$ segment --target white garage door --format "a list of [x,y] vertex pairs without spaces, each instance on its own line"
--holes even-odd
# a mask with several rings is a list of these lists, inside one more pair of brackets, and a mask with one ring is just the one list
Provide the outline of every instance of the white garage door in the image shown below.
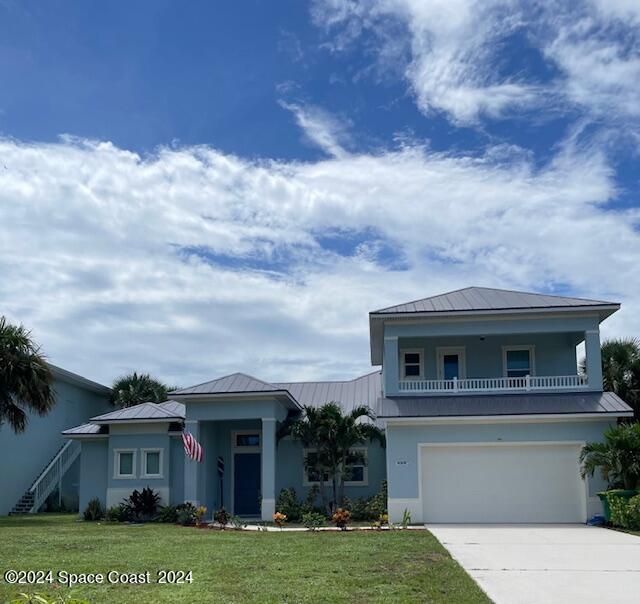
[[425,522],[440,523],[561,523],[582,522],[586,521],[586,491],[584,481],[580,478],[578,459],[580,447],[577,443],[566,444],[522,445],[517,444],[424,446],[421,453],[422,495]]

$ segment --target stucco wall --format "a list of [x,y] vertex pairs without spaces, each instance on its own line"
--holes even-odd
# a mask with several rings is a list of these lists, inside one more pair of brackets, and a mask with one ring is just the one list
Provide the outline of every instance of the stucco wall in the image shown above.
[[[54,379],[54,387],[56,404],[50,413],[43,417],[30,414],[28,425],[24,433],[15,435],[7,423],[0,427],[0,473],[2,484],[0,490],[0,515],[7,514],[58,450],[65,442],[61,435],[61,431],[85,422],[91,417],[111,410],[107,398],[72,384]],[[73,480],[67,480],[63,485],[65,501],[72,502],[77,495]]]
[[[387,425],[387,448],[389,475],[388,485],[390,511],[395,509],[395,521],[404,508],[415,509],[414,518],[421,518],[422,510],[419,498],[418,444],[423,443],[489,442],[601,441],[605,430],[610,424],[609,420],[599,421],[559,421],[530,423],[516,422],[465,424],[461,423],[420,425],[398,424]],[[595,496],[597,492],[604,489],[606,485],[598,475],[588,480],[590,500],[589,505],[590,514],[596,512],[599,504]]]
[[97,497],[105,507],[106,503],[107,477],[108,465],[108,439],[97,439],[91,440],[87,439],[82,441],[81,446],[80,463],[79,511],[82,513],[90,500]]

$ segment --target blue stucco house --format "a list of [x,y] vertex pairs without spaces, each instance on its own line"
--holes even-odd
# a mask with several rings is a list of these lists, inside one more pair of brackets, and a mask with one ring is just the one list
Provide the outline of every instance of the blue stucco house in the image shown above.
[[[601,439],[605,429],[633,411],[613,393],[602,392],[599,324],[619,308],[618,303],[473,287],[371,312],[369,316],[371,363],[380,370],[347,381],[270,383],[238,373],[172,392],[171,401],[97,414],[87,422],[64,431],[64,436],[80,445],[79,496],[81,510],[91,498],[98,497],[107,507],[118,503],[134,489],[150,486],[160,493],[164,503],[195,502],[212,510],[223,505],[237,515],[271,519],[279,489],[293,486],[301,497],[314,482],[304,469],[304,450],[297,440],[276,440],[277,425],[305,405],[318,405],[335,400],[347,410],[362,403],[373,408],[386,433],[387,449],[371,443],[363,447],[365,462],[355,468],[346,493],[349,498],[366,497],[377,491],[383,478],[387,480],[390,519],[397,522],[408,509],[414,522],[584,522],[601,508],[595,493],[604,486],[598,478],[582,480],[577,456],[583,443]],[[183,454],[181,438],[183,428],[193,434],[205,449],[204,463],[196,463]],[[578,373],[576,347],[585,342],[586,374]],[[220,457],[226,468],[221,482],[216,468]]]

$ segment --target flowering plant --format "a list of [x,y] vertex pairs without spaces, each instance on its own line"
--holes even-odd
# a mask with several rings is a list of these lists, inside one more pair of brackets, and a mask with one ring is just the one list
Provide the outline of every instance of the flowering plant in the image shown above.
[[346,530],[348,524],[351,520],[351,514],[347,509],[337,508],[332,516],[331,520],[336,526],[342,530]]
[[285,523],[287,519],[286,515],[279,512],[277,512],[273,514],[273,519],[276,525],[280,528],[282,528],[283,524]]
[[198,527],[201,523],[203,517],[206,513],[207,509],[205,506],[199,506],[195,511],[195,518],[196,524]]

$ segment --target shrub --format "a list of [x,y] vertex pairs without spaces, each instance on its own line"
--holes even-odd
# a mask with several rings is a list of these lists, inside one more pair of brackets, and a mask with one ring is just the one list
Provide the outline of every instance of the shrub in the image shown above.
[[196,508],[195,515],[195,520],[196,526],[200,526],[202,519],[206,513],[207,509],[205,506],[198,506],[200,507]]
[[234,529],[239,530],[244,529],[247,525],[247,523],[241,518],[237,516],[233,515],[231,515],[229,519],[229,523]]
[[178,520],[178,508],[174,506],[163,506],[160,510],[156,520],[162,523],[176,523]]
[[640,495],[636,495],[630,498],[618,496],[614,490],[606,496],[608,500],[611,512],[611,523],[615,526],[631,530],[640,530]]
[[101,502],[97,497],[89,501],[83,515],[85,521],[96,521],[102,519],[104,516],[104,511]]
[[351,511],[351,516],[354,521],[363,521],[372,519],[369,514],[368,507],[370,500],[361,497],[352,501],[346,497],[344,501],[344,506]]
[[105,515],[106,520],[113,522],[125,522],[130,520],[130,515],[128,507],[123,504],[117,506],[113,506],[107,509]]
[[280,528],[282,528],[284,524],[287,520],[287,515],[284,514],[280,512],[277,512],[273,514],[273,519],[275,524]]
[[160,500],[160,495],[156,493],[149,487],[145,487],[142,491],[134,490],[130,496],[122,502],[127,508],[132,519],[140,521],[147,521],[153,519],[157,512]]
[[332,516],[331,520],[336,526],[342,530],[346,530],[348,524],[351,520],[351,515],[349,511],[342,508],[338,508]]
[[224,530],[226,526],[229,522],[231,518],[231,516],[227,510],[223,507],[216,511],[213,517],[214,521],[221,525],[222,529]]
[[312,485],[314,486],[310,487],[304,500],[301,505],[300,511],[301,515],[312,512],[322,513],[322,510],[316,506],[316,502],[319,494],[319,487],[316,485]]
[[324,515],[320,513],[313,511],[305,513],[302,517],[302,522],[305,527],[310,530],[314,531],[321,527],[325,525],[326,519]]
[[381,482],[380,490],[368,500],[366,508],[366,515],[368,519],[373,519],[377,518],[381,515],[387,513],[387,481],[385,480]]
[[381,530],[384,526],[389,524],[388,514],[381,514],[376,520],[372,522],[372,528],[379,530]]
[[276,501],[276,509],[287,517],[290,522],[299,522],[302,516],[302,507],[303,507],[296,497],[296,493],[294,488],[288,488],[286,489],[282,489],[279,494]]
[[191,502],[186,502],[177,506],[176,505],[177,520],[181,525],[186,526],[191,525],[195,523],[196,512],[196,508]]

